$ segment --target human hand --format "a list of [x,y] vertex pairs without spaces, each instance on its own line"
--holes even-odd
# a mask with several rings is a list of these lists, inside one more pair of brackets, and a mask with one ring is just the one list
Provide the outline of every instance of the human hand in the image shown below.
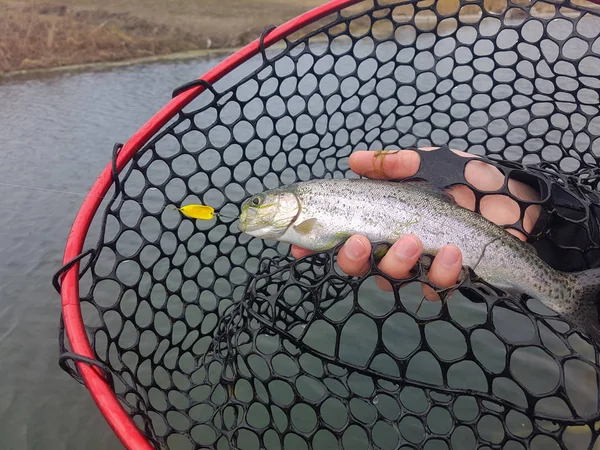
[[[349,159],[350,168],[359,175],[374,179],[401,179],[415,176],[421,163],[419,154],[410,150],[388,152],[358,151],[353,153]],[[423,250],[421,242],[417,236],[405,235],[394,244],[378,264],[379,269],[392,278],[399,279],[408,277],[411,269],[415,266]],[[447,245],[440,250],[433,260],[428,276],[431,282],[442,288],[447,288],[456,284],[462,268],[462,255],[459,248],[453,245]],[[368,272],[370,264],[371,244],[364,235],[351,236],[338,253],[338,263],[342,271],[352,276],[361,276]],[[465,178],[476,188],[483,191],[495,191],[503,185],[505,177],[498,169],[491,165],[478,160],[477,156],[460,151],[452,150],[460,156],[473,158],[465,167]],[[505,196],[491,194],[483,197],[480,203],[480,213],[489,220],[499,225],[509,225],[517,222],[520,217],[520,209],[515,201]],[[473,211],[475,207],[475,196],[472,190],[466,186],[458,185],[445,190],[455,198],[457,204]],[[526,184],[511,179],[508,183],[509,190],[517,197],[525,201],[539,200],[539,193]],[[529,233],[540,215],[540,205],[532,205],[527,208],[523,221],[523,227]],[[426,299],[436,301],[439,297],[431,287],[423,284],[423,292]],[[297,258],[311,254],[311,251],[297,246],[292,246],[292,255]],[[380,288],[387,291],[391,290],[391,284],[386,280],[378,276],[377,283]],[[513,229],[506,230],[522,240],[527,239],[522,233]],[[424,148],[421,150],[436,150],[436,148]]]

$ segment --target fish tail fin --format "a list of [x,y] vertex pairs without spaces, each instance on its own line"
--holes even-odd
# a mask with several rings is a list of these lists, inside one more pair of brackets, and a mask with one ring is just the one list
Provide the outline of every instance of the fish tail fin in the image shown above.
[[600,346],[600,309],[599,305],[600,297],[600,268],[596,268],[571,274],[575,277],[573,292],[572,306],[567,315],[587,333],[597,346]]

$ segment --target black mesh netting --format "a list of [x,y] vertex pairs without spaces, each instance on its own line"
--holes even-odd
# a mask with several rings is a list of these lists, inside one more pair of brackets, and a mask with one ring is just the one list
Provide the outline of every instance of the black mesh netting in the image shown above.
[[[323,449],[594,449],[600,417],[598,352],[560,318],[531,299],[521,302],[472,277],[445,302],[421,302],[420,282],[428,282],[421,263],[407,283],[387,293],[375,287],[376,266],[363,278],[348,278],[337,269],[334,250],[294,261],[286,244],[255,239],[238,232],[236,219],[195,221],[166,206],[204,203],[234,218],[247,195],[296,181],[327,177],[351,177],[347,158],[354,149],[392,149],[443,145],[507,162],[517,179],[529,179],[543,166],[548,188],[541,188],[544,222],[530,239],[537,244],[543,235],[556,264],[594,266],[598,256],[597,210],[586,199],[596,194],[574,183],[576,174],[596,189],[595,167],[600,153],[600,17],[590,4],[514,0],[398,2],[381,0],[364,2],[332,16],[256,56],[197,97],[138,153],[120,176],[115,195],[104,212],[101,238],[82,282],[81,299],[85,322],[97,359],[113,373],[117,395],[156,448]],[[582,245],[557,239],[559,221],[588,233]],[[524,170],[519,164],[543,164]],[[554,188],[573,194],[560,197]]]

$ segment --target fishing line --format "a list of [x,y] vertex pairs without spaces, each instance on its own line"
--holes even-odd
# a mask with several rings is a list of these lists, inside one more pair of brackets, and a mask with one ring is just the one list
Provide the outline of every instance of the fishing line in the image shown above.
[[[172,204],[167,204],[158,212],[161,213],[167,209],[172,209],[180,212],[188,217],[200,220],[209,220],[214,216],[231,219],[236,219],[237,217],[227,215],[217,211],[215,211],[211,206],[195,204],[178,207]],[[107,199],[107,196],[97,196],[87,193],[46,188],[2,182],[0,182],[0,186],[5,186],[53,193],[74,195],[86,197],[91,196],[102,199],[102,200]],[[142,206],[143,206],[143,203],[132,199],[129,199]],[[150,188],[150,190],[155,190],[158,188]]]
[[[81,193],[72,191],[68,191],[52,189],[24,185],[14,184],[10,183],[0,182],[0,185],[11,187],[15,187],[19,188],[35,190],[56,193],[69,194],[83,196],[87,196],[87,193]],[[101,198],[106,198],[101,196],[97,196]]]

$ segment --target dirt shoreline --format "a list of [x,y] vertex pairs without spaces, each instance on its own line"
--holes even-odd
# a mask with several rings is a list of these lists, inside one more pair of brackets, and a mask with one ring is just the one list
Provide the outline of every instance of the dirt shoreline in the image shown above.
[[286,0],[204,0],[192,3],[186,0],[131,0],[125,3],[118,0],[60,0],[60,4],[41,4],[36,0],[15,1],[0,0],[0,79],[35,73],[77,70],[84,68],[106,67],[172,59],[185,59],[209,54],[230,52],[255,40],[268,25],[278,25],[321,4],[327,0],[297,0],[293,3]]
[[[269,25],[279,25],[329,0],[204,0],[197,2],[186,0],[130,0],[126,2],[113,0],[48,0],[53,3],[40,4],[38,0],[0,0],[0,80],[45,73],[98,69],[168,60],[189,59],[211,54],[224,54],[233,52],[259,37],[261,32]],[[406,13],[410,18],[414,12],[410,4],[394,9],[394,15],[401,22]],[[478,21],[477,10],[461,11],[461,19],[474,22]],[[506,9],[506,0],[488,0],[497,14]],[[433,27],[437,22],[435,16],[421,15],[417,20]],[[438,8],[456,7],[456,0],[439,0]],[[537,14],[554,11],[554,6],[546,5]]]
[[66,72],[70,73],[91,71],[96,70],[102,70],[119,67],[123,67],[141,64],[158,63],[166,61],[183,61],[189,59],[194,59],[214,55],[216,56],[221,55],[225,56],[233,53],[241,47],[231,48],[203,50],[194,50],[186,52],[179,52],[168,54],[136,58],[128,59],[117,61],[104,61],[88,63],[33,69],[26,69],[0,73],[0,81],[5,80],[19,78],[25,78],[38,75]]

